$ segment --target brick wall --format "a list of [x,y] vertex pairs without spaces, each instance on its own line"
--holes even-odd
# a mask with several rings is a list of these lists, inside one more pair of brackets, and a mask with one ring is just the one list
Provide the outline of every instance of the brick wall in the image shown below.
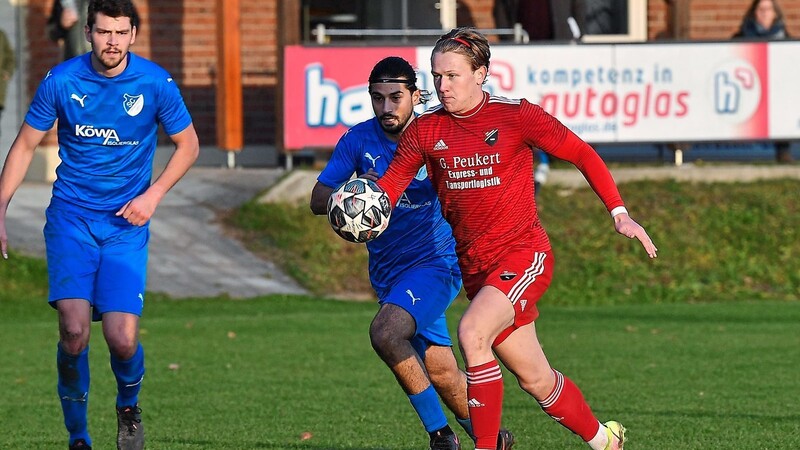
[[[704,40],[725,40],[730,38],[738,29],[744,14],[752,0],[688,0],[690,5],[689,18],[689,39]],[[677,0],[647,0],[648,38],[652,40],[670,38],[669,25],[670,7]],[[494,26],[492,11],[494,0],[459,0],[459,4],[469,9],[474,25],[480,28],[490,28]],[[783,11],[790,35],[800,37],[800,0],[778,0]]]
[[[143,21],[133,51],[154,60],[171,72],[181,88],[203,144],[215,146],[216,0],[135,0]],[[245,145],[275,145],[276,94],[278,49],[277,0],[241,0],[241,14]],[[736,31],[750,0],[690,0],[689,39],[726,40]],[[44,31],[52,0],[28,0],[27,30],[31,65],[27,85],[31,95],[48,69],[59,61],[59,49],[46,38]],[[648,35],[650,39],[670,38],[670,5],[676,0],[648,0]],[[466,8],[475,26],[485,28],[494,27],[492,12],[493,0],[458,0],[462,8]],[[782,0],[782,5],[790,34],[800,37],[800,0]]]
[[492,12],[493,5],[493,1],[479,0],[460,0],[458,2],[459,8],[465,8],[469,10],[473,25],[479,28],[494,28],[494,20]]
[[[696,40],[727,40],[738,30],[743,17],[752,0],[690,0],[689,21],[689,39]],[[651,40],[660,37],[668,37],[663,34],[669,27],[668,23],[670,11],[670,6],[675,0],[648,0],[648,34]],[[800,36],[800,0],[781,0],[777,2],[783,11],[788,33],[793,36]]]
[[[216,97],[215,84],[216,62],[216,0],[136,0],[136,4],[142,20],[137,40],[131,51],[154,60],[170,72],[179,84],[203,145],[216,145],[215,119]],[[244,131],[246,145],[272,145],[275,141],[275,100],[277,57],[277,1],[241,0],[243,85]],[[31,66],[27,86],[31,95],[48,69],[60,61],[60,49],[45,36],[45,25],[53,0],[28,0],[27,25]]]
[[667,5],[667,2],[663,0],[657,0],[648,2],[648,10],[647,14],[648,26],[648,40],[655,40],[669,37],[670,21],[669,15],[670,11]]

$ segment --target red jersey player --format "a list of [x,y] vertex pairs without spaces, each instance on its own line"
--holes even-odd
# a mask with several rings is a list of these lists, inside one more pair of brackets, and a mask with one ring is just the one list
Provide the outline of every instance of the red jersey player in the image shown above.
[[458,326],[458,336],[467,368],[470,415],[477,440],[476,449],[494,449],[502,413],[503,385],[501,372],[495,354],[517,378],[521,387],[538,401],[545,412],[597,450],[622,449],[625,429],[617,422],[598,422],[577,386],[561,373],[551,368],[536,337],[534,322],[538,315],[536,303],[550,285],[554,261],[548,237],[539,220],[534,197],[532,147],[540,148],[555,157],[572,162],[584,175],[611,214],[617,233],[639,240],[650,257],[655,259],[657,250],[645,230],[630,218],[610,173],[595,151],[556,119],[531,102],[491,96],[482,89],[488,73],[490,51],[487,39],[472,28],[457,28],[442,36],[433,48],[431,63],[434,82],[441,105],[424,113],[405,130],[390,167],[378,183],[389,195],[393,205],[421,166],[425,164],[441,202],[444,214],[452,227],[467,296],[471,301]]

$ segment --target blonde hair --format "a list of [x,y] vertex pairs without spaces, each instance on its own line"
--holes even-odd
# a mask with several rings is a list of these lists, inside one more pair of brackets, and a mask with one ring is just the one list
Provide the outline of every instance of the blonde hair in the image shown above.
[[488,39],[473,27],[462,27],[452,29],[437,40],[432,53],[441,53],[452,52],[460,54],[468,58],[473,71],[485,66],[488,72],[491,56]]

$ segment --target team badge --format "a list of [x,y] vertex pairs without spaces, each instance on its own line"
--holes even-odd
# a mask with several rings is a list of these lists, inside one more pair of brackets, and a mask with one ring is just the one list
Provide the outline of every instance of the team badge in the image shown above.
[[517,273],[508,271],[503,271],[499,276],[501,280],[506,281],[507,281],[511,280],[517,276]]
[[499,131],[498,129],[494,129],[486,133],[485,142],[490,146],[492,146],[497,143],[499,135]]
[[124,96],[123,106],[127,114],[132,117],[136,116],[142,111],[144,104],[144,98],[143,94],[141,94],[134,96],[127,94],[123,94]]

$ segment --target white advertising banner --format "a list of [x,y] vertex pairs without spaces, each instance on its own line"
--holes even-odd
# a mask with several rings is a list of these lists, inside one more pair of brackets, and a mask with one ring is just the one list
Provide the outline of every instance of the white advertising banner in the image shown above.
[[[540,105],[584,139],[593,143],[616,143],[744,141],[778,138],[800,138],[800,85],[795,79],[792,62],[800,61],[800,42],[702,43],[579,45],[493,45],[488,81],[485,89],[496,95],[512,98],[525,98]],[[287,60],[295,64],[285,68],[287,108],[296,111],[295,120],[287,119],[287,147],[333,145],[356,117],[364,120],[371,115],[365,81],[371,67],[385,49],[395,54],[400,48],[307,48],[287,47]],[[335,87],[343,100],[363,90],[358,109],[345,105],[329,105],[332,95],[326,101],[330,111],[340,111],[340,123],[328,121],[318,130],[315,110],[301,111],[298,107],[320,103],[313,99],[320,85]],[[435,93],[429,106],[438,104],[430,71],[430,47],[405,47],[402,53],[419,71],[419,87]],[[330,137],[315,140],[316,131]],[[358,74],[352,72],[356,65],[363,66]]]
[[768,59],[769,63],[769,121],[769,137],[774,138],[797,138],[800,133],[800,77],[798,77],[798,66],[800,66],[800,42],[774,42],[769,45]]

